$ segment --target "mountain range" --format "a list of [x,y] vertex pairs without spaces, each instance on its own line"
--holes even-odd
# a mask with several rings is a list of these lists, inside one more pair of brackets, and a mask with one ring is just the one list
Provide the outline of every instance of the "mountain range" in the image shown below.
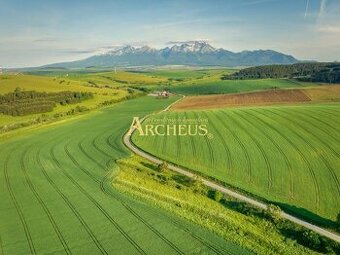
[[85,59],[76,61],[52,64],[47,66],[49,67],[82,68],[93,66],[98,67],[120,67],[154,65],[184,65],[205,66],[209,65],[220,66],[251,66],[275,64],[290,64],[299,62],[295,57],[271,50],[258,50],[237,52],[237,53],[220,48],[215,48],[208,43],[203,41],[193,41],[185,43],[176,44],[171,47],[167,47],[160,49],[151,48],[150,46],[136,47],[129,45],[122,47],[89,57]]

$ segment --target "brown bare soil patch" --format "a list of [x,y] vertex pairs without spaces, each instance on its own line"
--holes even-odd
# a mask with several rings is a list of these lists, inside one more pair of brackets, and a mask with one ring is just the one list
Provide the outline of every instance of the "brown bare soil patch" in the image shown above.
[[337,85],[331,85],[323,86],[312,88],[305,89],[301,90],[313,101],[334,102],[339,102],[340,100],[340,84],[335,84]]
[[311,99],[306,92],[305,94],[304,91],[304,90],[296,89],[292,90],[275,90],[236,94],[213,95],[201,96],[193,96],[187,97],[180,101],[172,107],[173,110],[196,109],[218,108],[223,107],[234,107],[241,106],[258,105],[262,105],[278,103],[293,103],[306,102],[311,101]]

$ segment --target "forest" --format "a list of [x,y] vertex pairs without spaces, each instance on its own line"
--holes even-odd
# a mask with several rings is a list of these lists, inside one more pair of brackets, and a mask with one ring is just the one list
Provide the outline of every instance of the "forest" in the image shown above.
[[233,80],[254,79],[277,78],[294,78],[303,81],[313,82],[336,83],[340,83],[340,63],[335,62],[331,63],[299,63],[288,65],[270,65],[251,67],[243,69],[231,74],[221,76],[221,80]]

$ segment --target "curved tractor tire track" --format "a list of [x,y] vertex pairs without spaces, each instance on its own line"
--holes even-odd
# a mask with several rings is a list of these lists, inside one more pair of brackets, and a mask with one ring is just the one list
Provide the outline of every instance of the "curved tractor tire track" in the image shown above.
[[[62,168],[59,162],[55,156],[53,149],[51,150],[52,156],[58,167],[62,172],[78,190],[80,190],[82,194],[84,194],[92,203],[104,216],[124,237],[140,254],[146,254],[144,250],[126,233],[123,229],[107,212],[87,191],[70,175]],[[67,146],[67,144],[64,145],[64,150],[66,154]]]
[[52,215],[50,211],[37,191],[36,187],[35,186],[30,179],[29,174],[28,176],[27,170],[25,166],[25,157],[30,147],[27,147],[23,153],[21,153],[20,158],[20,162],[21,168],[24,174],[25,179],[30,189],[40,205],[48,219],[63,248],[66,254],[72,254],[70,249],[65,240],[59,228]]
[[[218,128],[212,123],[214,122],[209,122],[209,126],[213,126],[212,127],[218,136],[220,140],[219,140],[222,144],[224,149],[226,158],[227,172],[231,172],[232,166],[231,154],[229,148],[228,144],[226,143],[225,139]],[[206,112],[205,115],[207,118],[209,117]],[[193,141],[193,138],[192,139]]]
[[[262,209],[267,209],[268,205],[262,202],[256,200],[247,196],[234,191],[221,185],[211,181],[204,178],[201,179],[205,185],[213,189],[218,190],[228,195]],[[334,233],[322,228],[303,220],[301,220],[287,213],[282,212],[281,216],[286,219],[299,225],[314,231],[335,241],[340,242],[340,236]],[[130,139],[131,137],[126,133],[124,137],[124,142],[127,147],[133,152],[146,159],[156,164],[162,163],[162,159],[156,157],[140,149],[133,144]],[[194,178],[195,175],[186,169],[169,163],[168,167],[171,170],[179,173],[191,178]]]
[[272,168],[268,158],[261,144],[255,136],[254,136],[238,121],[237,119],[231,116],[229,117],[235,122],[233,123],[237,123],[237,126],[246,134],[251,138],[253,142],[256,146],[265,162],[267,170],[268,179],[267,186],[267,191],[269,194],[269,192],[272,187],[272,183],[273,179],[272,174]]
[[[328,171],[331,175],[336,185],[338,196],[340,196],[340,186],[339,181],[335,172],[335,169],[333,169],[329,162],[325,159],[323,155],[321,153],[320,157],[322,161],[326,167]],[[306,139],[305,139],[297,132],[293,129],[292,128],[292,132],[304,142],[305,142],[317,155],[318,151],[313,144]],[[295,124],[299,126],[301,129],[306,131],[307,132],[309,131],[299,124],[300,123],[295,122],[288,117],[287,116],[285,117],[281,115],[278,113],[268,110],[270,112],[278,116],[283,119],[289,120],[290,122]],[[317,140],[322,141],[318,137],[313,134],[314,133],[309,132],[309,134],[314,136]]]
[[[91,239],[98,249],[102,254],[108,254],[106,250],[103,247],[98,240],[98,239],[94,234],[86,222],[82,217],[78,211],[65,195],[58,187],[48,174],[45,168],[40,159],[41,149],[40,147],[36,155],[36,160],[42,171],[47,181],[63,200],[67,206],[72,212],[83,227]],[[52,162],[53,160],[55,164],[59,164],[59,162],[56,162],[52,156]],[[53,147],[51,147],[52,151]]]
[[[192,158],[195,159],[197,158],[197,153],[193,138],[190,134],[189,137],[189,138],[191,146],[192,154]],[[185,118],[188,119],[189,119],[189,115],[186,113],[184,113]],[[166,136],[162,138],[164,139],[162,140],[166,140],[167,138],[167,136]],[[165,151],[164,149],[165,149],[163,146],[163,153],[164,155]]]
[[[292,167],[289,160],[287,156],[281,148],[278,143],[276,143],[274,139],[270,138],[267,133],[260,129],[250,121],[246,118],[241,115],[239,115],[242,119],[248,122],[252,127],[256,129],[267,138],[267,140],[271,142],[279,152],[280,154],[284,159],[287,170],[288,169],[290,181],[290,186],[289,191],[291,199],[292,198],[294,197],[294,183],[292,173]],[[247,111],[242,111],[242,113],[244,113],[249,116],[254,117]],[[258,120],[262,123],[266,125],[267,124],[260,119],[256,119]]]
[[[305,122],[309,124],[309,125],[322,132],[327,136],[333,139],[339,143],[340,143],[340,140],[337,138],[331,135],[331,133],[327,132],[321,128],[316,126],[316,125],[305,118],[307,116],[323,124],[326,123],[313,116],[306,114],[298,113],[299,118],[303,120]],[[314,137],[328,149],[337,157],[340,158],[340,153],[339,153],[326,143],[325,143],[323,139],[321,139],[313,134],[313,132],[307,132],[309,133]],[[339,130],[337,130],[333,127],[332,127],[335,132],[339,132]],[[297,123],[302,129],[306,130],[306,129]],[[286,113],[288,112],[280,110],[285,114],[288,114]],[[291,121],[292,123],[292,120]]]
[[[295,111],[298,113],[302,115],[308,116],[309,117],[313,119],[318,122],[319,122],[333,130],[333,131],[338,132],[339,130],[334,127],[335,126],[329,124],[329,123],[325,121],[320,118],[317,118],[311,114],[319,115],[319,113],[326,113],[322,110],[324,109],[313,109],[315,110],[308,109],[308,111],[300,112],[302,111]],[[328,113],[332,116],[329,117],[335,118],[339,118],[339,122],[340,121],[340,117],[334,115],[334,111],[332,114]],[[340,124],[340,123],[338,123],[334,118],[334,122],[336,122],[338,124]],[[314,123],[312,124],[317,128],[318,128]],[[339,140],[336,141],[340,142]],[[329,133],[328,135],[330,135]]]
[[[248,176],[248,183],[252,183],[252,171],[250,157],[248,152],[243,142],[242,142],[234,131],[226,125],[224,121],[222,120],[221,119],[217,113],[216,115],[214,115],[223,126],[226,129],[230,132],[236,141],[239,145],[244,155],[245,155],[247,172]],[[231,117],[229,116],[228,116],[226,112],[222,111],[221,112],[221,113],[229,118]]]
[[26,219],[22,211],[10,184],[8,173],[8,163],[11,156],[11,155],[15,149],[13,149],[6,158],[4,164],[4,174],[6,186],[11,198],[11,200],[15,207],[17,213],[20,219],[21,224],[24,230],[26,239],[29,246],[29,247],[31,254],[36,254],[36,249],[29,229],[28,226]]
[[[105,194],[110,196],[119,201],[128,212],[132,215],[157,236],[166,243],[179,254],[184,254],[184,252],[180,250],[177,246],[168,239],[161,233],[145,220],[137,213],[126,203],[116,196],[114,196],[105,189],[105,183],[106,179],[109,179],[107,177],[110,173],[110,171],[107,171],[107,174],[101,179],[100,184],[101,191]],[[107,169],[93,158],[88,156],[90,155],[82,148],[82,152],[91,160],[96,164],[104,171],[108,170]],[[109,154],[105,152],[97,146],[94,147],[98,150],[97,151],[101,153],[105,156],[109,157]],[[75,165],[80,166],[80,165],[73,156],[69,154],[69,156],[73,158],[71,159],[74,163]],[[92,141],[91,144],[95,145],[95,142]],[[80,167],[81,170],[84,167]]]
[[[319,185],[317,181],[316,175],[311,165],[306,157],[303,153],[296,145],[292,140],[272,125],[270,123],[266,122],[267,127],[268,126],[286,140],[291,146],[299,155],[307,167],[310,174],[312,178],[313,182],[314,190],[315,190],[316,210],[319,211],[320,205],[320,189]],[[251,110],[263,116],[264,116],[269,119],[271,118],[266,114],[257,110],[253,109]]]
[[[193,244],[185,245],[174,236],[174,239],[166,237],[170,230],[179,231],[183,236],[208,253],[227,254],[221,247],[227,243],[222,240],[211,241],[217,245],[211,244],[203,234],[199,233],[197,238],[191,238],[192,234],[181,232],[180,228],[172,225],[166,217],[162,218],[168,226],[167,230],[149,218],[150,213],[159,213],[159,210],[114,191],[101,177],[105,173],[96,169],[106,171],[114,167],[114,160],[128,156],[129,151],[122,142],[122,136],[128,126],[132,113],[140,109],[140,101],[136,98],[136,104],[126,103],[117,104],[124,113],[115,114],[120,118],[113,132],[107,123],[103,124],[113,111],[109,109],[93,117],[68,124],[57,125],[50,133],[47,129],[34,133],[31,137],[16,143],[15,154],[18,158],[18,163],[15,164],[14,153],[7,157],[8,151],[11,146],[2,145],[7,151],[0,156],[7,156],[1,161],[4,168],[4,178],[6,201],[9,205],[13,215],[13,219],[19,235],[12,240],[7,239],[1,239],[1,248],[0,253],[5,250],[17,240],[20,245],[15,247],[16,251],[21,249],[26,254],[39,252],[43,244],[35,240],[38,223],[29,220],[26,204],[21,204],[21,198],[14,185],[22,181],[29,196],[33,201],[29,207],[40,213],[48,229],[48,234],[44,238],[58,248],[58,252],[70,254],[84,248],[90,249],[92,253],[109,254],[112,248],[105,237],[111,236],[111,232],[115,234],[118,239],[112,240],[115,244],[122,241],[123,252],[127,249],[133,253],[146,254],[146,251],[164,248],[169,249],[171,253],[184,254],[183,249],[195,247]],[[159,242],[161,247],[151,247],[143,236],[128,243],[125,239],[130,237],[112,227],[107,218],[116,216],[114,206],[104,205],[104,201],[112,202],[119,207],[119,212],[123,213],[124,218],[115,219],[123,228],[125,220],[131,220],[152,237]],[[119,197],[126,208],[126,212],[119,203],[103,196],[101,188]],[[144,115],[155,109],[159,109],[164,103],[148,101],[152,107],[140,110],[138,114]],[[59,221],[59,213],[52,211],[53,206],[59,206],[63,209],[62,214],[66,216],[66,224],[70,223],[69,229]],[[95,224],[100,221],[109,225],[110,235],[104,234],[104,230]],[[33,139],[35,143],[33,150],[20,154],[28,146],[29,139]],[[70,234],[75,235],[79,234],[85,246],[79,247],[76,241],[77,235],[73,238]],[[105,211],[100,210],[92,199],[97,199],[98,207],[102,206],[111,215],[105,215]],[[183,219],[183,227],[194,230]],[[88,130],[89,124],[93,124],[96,131]],[[41,190],[50,192],[51,200]],[[201,229],[202,233],[215,236],[208,231]],[[85,157],[86,152],[96,163]],[[88,209],[95,214],[93,219],[89,213]],[[90,208],[82,208],[87,203]],[[64,236],[66,241],[62,251]],[[144,222],[145,227],[137,221]],[[21,175],[17,182],[17,174]],[[106,133],[100,133],[106,128]],[[12,168],[18,172],[11,172]],[[145,250],[138,249],[145,246]],[[79,136],[84,139],[79,141]],[[115,151],[110,156],[112,149]],[[12,227],[12,222],[7,225]],[[135,237],[135,235],[131,233],[131,237]],[[181,245],[177,246],[177,240]],[[107,156],[109,161],[105,162]],[[172,219],[171,215],[166,216]],[[130,232],[124,229],[129,235]],[[21,149],[21,144],[25,148]],[[78,204],[77,199],[81,199]]]
[[[108,178],[108,176],[110,173],[110,171],[107,171],[107,172],[101,180],[100,183],[100,187],[102,192],[106,195],[108,195],[119,201],[127,211],[143,224],[149,229],[157,236],[161,239],[177,252],[179,254],[184,254],[180,249],[162,234],[157,230],[150,224],[143,219],[139,214],[132,210],[132,208],[126,203],[116,196],[108,192],[105,188],[105,182]],[[89,158],[89,159],[98,164],[93,158]],[[105,171],[107,170],[101,165],[102,170]],[[102,153],[103,153],[102,150],[97,150]],[[78,161],[77,164],[79,165]],[[103,154],[106,155],[108,154]]]
[[[179,254],[186,254],[181,250],[161,233],[157,230],[142,217],[134,210],[128,204],[118,197],[114,195],[105,188],[105,183],[110,183],[110,179],[108,178],[109,172],[108,174],[104,176],[101,182],[101,190],[107,195],[117,200],[133,215],[141,222],[145,225],[160,238],[172,248]],[[231,253],[221,247],[218,247],[214,245],[209,243],[203,239],[193,233],[188,229],[179,224],[175,224],[177,228],[182,230],[189,234],[196,240],[205,246],[210,250],[217,254],[233,254]],[[225,251],[225,253],[221,253],[221,250]],[[174,223],[177,223],[173,220],[170,220]]]
[[[177,143],[177,159],[180,160],[181,158],[181,149],[182,151],[181,146],[181,140],[179,135],[176,135]],[[178,120],[178,116],[179,116],[177,112],[176,117]]]
[[[207,136],[204,136],[204,138],[208,147],[209,153],[209,157],[210,167],[211,165],[212,169],[214,169],[216,164],[216,160],[215,160],[213,148],[210,140]],[[197,120],[198,118],[198,116],[195,112],[194,115]]]
[[[88,158],[92,161],[98,166],[99,166],[99,168],[105,169],[105,166],[104,166],[99,162],[96,160],[86,152],[82,144],[83,142],[84,141],[79,141],[77,145],[81,152]],[[97,181],[99,184],[100,180],[101,179],[97,179],[96,183]]]
[[[110,195],[115,199],[118,200],[128,211],[131,214],[141,222],[154,233],[165,242],[171,246],[178,254],[184,254],[182,251],[163,235],[148,223],[140,216],[130,208],[127,204],[120,199],[115,196]],[[88,171],[83,167],[80,164],[72,155],[68,150],[68,145],[65,145],[64,149],[67,154],[70,158],[72,162],[95,182],[100,184],[101,191],[107,195],[109,194],[106,190],[104,186],[104,183],[109,173],[107,170],[107,174],[99,181]],[[80,147],[85,156],[89,159],[95,164],[99,166],[103,171],[106,171],[107,169],[92,157],[90,157],[88,153],[82,148],[81,143],[78,143],[78,147],[80,144]],[[132,240],[124,231],[123,236],[124,236],[130,240]],[[109,155],[105,153],[103,153],[103,150],[97,150],[104,155]],[[111,217],[109,216],[106,218],[110,221],[111,221]],[[91,142],[91,144],[96,144],[92,142]],[[95,148],[98,149],[97,145]],[[123,231],[122,227],[120,230]],[[116,227],[117,225],[113,223]],[[104,214],[106,213],[102,211]]]
[[[91,172],[87,170],[79,164],[71,154],[69,151],[67,145],[65,148],[65,151],[67,155],[76,166],[90,178],[95,182],[99,184],[100,183],[99,179],[98,179],[90,173]],[[79,142],[78,145],[79,147]]]
[[160,232],[156,229],[137,213],[126,203],[116,196],[108,192],[105,188],[105,183],[108,178],[107,177],[109,173],[103,177],[100,185],[102,192],[108,196],[112,197],[120,202],[126,210],[151,231],[159,238],[165,242],[167,244],[175,251],[179,254],[184,255],[185,253],[180,249],[172,242],[168,239]]

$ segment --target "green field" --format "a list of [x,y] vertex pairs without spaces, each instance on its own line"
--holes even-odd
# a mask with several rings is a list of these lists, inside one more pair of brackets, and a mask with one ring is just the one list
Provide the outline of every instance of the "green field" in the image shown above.
[[136,73],[121,71],[114,72],[115,71],[103,72],[83,74],[71,73],[67,78],[78,81],[86,82],[99,85],[99,86],[104,85],[116,86],[127,85],[151,85],[161,83],[167,81],[167,79],[160,77],[146,75],[142,73]]
[[194,170],[277,204],[288,210],[323,224],[332,224],[339,212],[340,180],[340,116],[339,103],[325,105],[277,106],[246,108],[221,109],[205,111],[169,112],[154,116],[147,120],[167,118],[172,119],[184,118],[193,119],[199,118],[208,120],[208,130],[213,136],[212,140],[202,136],[139,136],[136,132],[132,140],[143,149],[166,160]]
[[115,70],[86,69],[74,70],[64,69],[66,70],[41,69],[25,72],[28,74],[42,76],[52,77],[61,79],[65,78],[69,80],[78,81],[86,83],[100,86],[107,85],[111,86],[130,85],[138,85],[145,84],[143,85],[156,84],[166,81],[168,80],[161,76],[156,76],[145,74],[142,72],[130,72],[119,70],[113,71]]
[[[44,70],[29,74],[12,73],[0,76],[0,94],[11,92],[17,87],[27,91],[49,92],[74,91],[92,92],[95,97],[75,104],[57,105],[52,112],[17,116],[0,115],[0,127],[18,125],[18,130],[9,129],[0,136],[0,178],[3,183],[0,194],[1,203],[0,246],[2,254],[54,253],[127,254],[247,254],[251,252],[259,254],[301,254],[312,252],[299,244],[311,247],[295,237],[304,231],[291,226],[295,234],[282,233],[280,228],[266,216],[266,212],[258,212],[254,209],[238,210],[247,207],[227,197],[219,204],[206,194],[200,194],[183,184],[183,178],[173,173],[154,174],[156,166],[140,158],[132,157],[122,143],[122,137],[129,127],[133,117],[145,115],[162,109],[179,98],[157,99],[148,96],[117,103],[128,98],[140,96],[144,93],[138,86],[146,87],[149,91],[167,88],[173,92],[187,95],[232,93],[281,88],[314,88],[308,91],[310,97],[325,102],[338,101],[337,88],[281,79],[221,81],[221,75],[235,70],[226,69],[177,69],[135,72],[100,70]],[[203,137],[133,137],[135,143],[155,155],[277,204],[286,209],[327,226],[333,226],[339,206],[339,133],[340,116],[339,104],[294,106],[280,106],[184,112],[168,112],[152,117],[187,118],[209,118],[208,131],[215,137],[211,140]],[[65,113],[77,106],[85,106],[88,110],[86,114],[66,115],[54,118],[55,114]],[[46,121],[25,125],[39,118],[46,118]]]
[[165,86],[163,87],[173,92],[178,94],[189,95],[214,94],[234,93],[254,91],[260,90],[273,89],[298,88],[310,86],[316,86],[319,84],[306,83],[298,82],[290,80],[284,79],[274,79],[252,80],[223,80],[208,79],[197,82],[189,83],[185,83],[177,85],[169,86]]
[[222,76],[223,74],[227,74],[232,73],[236,71],[235,69],[228,69],[223,68],[219,69],[172,69],[174,70],[168,69],[149,71],[142,71],[137,73],[139,73],[155,77],[162,77],[170,79],[186,81],[193,80],[210,79],[218,77],[218,78]]
[[122,143],[122,135],[128,128],[133,116],[141,116],[164,107],[175,99],[161,100],[144,97],[119,104],[58,125],[54,125],[36,130],[23,132],[18,136],[2,141],[0,145],[0,177],[2,184],[0,193],[1,205],[0,232],[1,250],[3,254],[58,254],[62,253],[71,254],[228,254],[247,254],[247,251],[210,232],[170,214],[163,210],[135,200],[112,189],[110,177],[116,173],[115,160],[130,155]]

